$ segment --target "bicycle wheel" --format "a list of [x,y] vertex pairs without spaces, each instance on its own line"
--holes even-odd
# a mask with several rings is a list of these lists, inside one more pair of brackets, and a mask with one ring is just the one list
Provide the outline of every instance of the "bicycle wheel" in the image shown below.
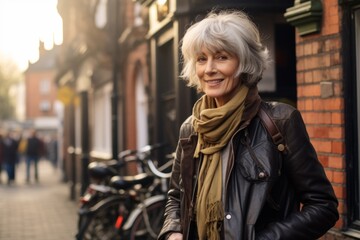
[[84,230],[88,228],[87,227],[92,218],[92,215],[88,213],[92,207],[102,200],[106,198],[107,194],[105,194],[97,191],[95,192],[90,194],[90,193],[84,195],[87,201],[83,201],[80,206],[78,210],[78,231],[76,235],[76,239],[79,240],[83,240]]
[[89,221],[83,232],[83,236],[82,240],[116,240],[120,239],[119,233],[115,226],[116,221],[119,214],[119,202],[114,202],[98,210],[93,215],[89,216]]
[[130,230],[129,236],[129,240],[152,240],[157,239],[157,236],[160,232],[163,222],[163,217],[165,209],[166,200],[164,199],[153,203],[147,207],[145,212],[144,210],[135,220],[133,225]]

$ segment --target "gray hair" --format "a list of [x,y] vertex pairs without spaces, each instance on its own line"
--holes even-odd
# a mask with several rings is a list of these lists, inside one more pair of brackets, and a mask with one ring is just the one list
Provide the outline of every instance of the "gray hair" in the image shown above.
[[207,48],[211,52],[225,51],[236,56],[239,60],[239,65],[237,70],[236,77],[240,76],[242,83],[250,87],[255,85],[261,80],[263,72],[267,67],[269,60],[269,54],[267,48],[262,45],[258,28],[243,11],[229,11],[223,10],[218,13],[210,12],[204,19],[188,28],[182,40],[182,44],[181,48],[183,57],[183,68],[180,76],[188,81],[188,86],[197,88],[200,93],[202,91],[200,83],[195,70],[196,59],[198,55],[203,47]]

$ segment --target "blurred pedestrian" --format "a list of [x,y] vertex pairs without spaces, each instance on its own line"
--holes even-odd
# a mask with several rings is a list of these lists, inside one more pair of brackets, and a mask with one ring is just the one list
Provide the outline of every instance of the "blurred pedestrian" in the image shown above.
[[41,139],[37,136],[37,134],[36,130],[32,130],[30,135],[27,140],[26,147],[25,155],[26,163],[26,182],[30,182],[30,175],[31,165],[34,165],[34,173],[35,181],[38,182],[39,180],[38,162],[43,153],[43,143]]
[[19,158],[19,162],[24,161],[25,163],[25,160],[26,162],[25,157],[27,146],[27,137],[21,136],[20,135],[19,141],[18,152]]
[[3,139],[2,144],[3,159],[8,178],[7,184],[9,185],[15,181],[15,166],[17,162],[18,157],[17,154],[18,142],[12,137],[10,132],[8,132]]
[[56,135],[52,135],[47,142],[46,146],[47,148],[47,156],[49,160],[55,169],[57,168],[57,162],[58,148],[58,144],[57,140]]
[[1,178],[3,166],[3,136],[0,132],[0,185],[2,182],[2,178]]

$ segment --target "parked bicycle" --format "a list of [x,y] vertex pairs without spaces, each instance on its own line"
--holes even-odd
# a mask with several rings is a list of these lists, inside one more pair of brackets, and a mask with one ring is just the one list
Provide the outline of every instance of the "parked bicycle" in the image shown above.
[[84,194],[80,197],[79,204],[79,215],[78,228],[81,228],[83,218],[81,217],[83,211],[87,211],[88,208],[94,205],[102,199],[112,194],[109,184],[111,177],[123,174],[124,170],[123,170],[130,162],[134,162],[142,166],[143,163],[137,158],[128,158],[137,153],[137,150],[125,150],[119,153],[118,160],[102,161],[97,161],[91,162],[88,166],[88,173],[90,177],[91,181]]
[[159,167],[157,162],[152,157],[152,152],[161,146],[157,145],[151,146],[149,145],[134,153],[133,152],[124,157],[124,162],[141,162],[142,168],[145,171],[134,176],[112,176],[106,185],[98,185],[98,190],[101,189],[101,193],[98,193],[97,202],[88,205],[80,209],[79,214],[79,230],[77,236],[77,240],[94,240],[99,239],[103,240],[110,239],[118,239],[141,240],[156,239],[162,225],[162,219],[166,201],[166,192],[172,164],[172,157],[168,156],[169,160],[163,165]]

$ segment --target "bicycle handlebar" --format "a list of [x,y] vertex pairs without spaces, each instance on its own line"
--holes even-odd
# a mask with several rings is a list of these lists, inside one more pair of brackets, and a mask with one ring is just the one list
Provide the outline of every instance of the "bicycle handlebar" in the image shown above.
[[138,151],[133,149],[129,149],[127,150],[122,151],[118,154],[118,158],[121,159],[125,158],[127,156],[132,155],[137,153]]
[[171,174],[171,172],[166,173],[162,171],[168,168],[172,165],[172,160],[174,156],[175,155],[171,154],[166,155],[166,159],[170,160],[168,161],[163,165],[158,168],[154,162],[151,157],[151,153],[155,150],[159,149],[166,146],[168,144],[162,143],[157,143],[152,145],[147,145],[137,150],[130,149],[122,151],[118,154],[118,160],[120,164],[124,165],[125,163],[134,162],[141,162],[143,168],[147,164],[149,171],[150,169],[151,173],[160,178],[164,178],[165,179],[170,178]]
[[153,151],[164,147],[168,144],[162,143],[156,143],[152,145],[147,145],[139,149],[138,153],[140,154],[144,154],[147,155],[151,153]]
[[[170,178],[171,174],[171,172],[167,173],[164,173],[157,169],[157,168],[152,160],[147,160],[147,165],[148,163],[149,168],[153,174],[154,174],[158,177],[163,178]],[[165,164],[162,166],[167,165],[169,164],[167,163],[171,163],[172,166],[172,161],[170,160]]]

